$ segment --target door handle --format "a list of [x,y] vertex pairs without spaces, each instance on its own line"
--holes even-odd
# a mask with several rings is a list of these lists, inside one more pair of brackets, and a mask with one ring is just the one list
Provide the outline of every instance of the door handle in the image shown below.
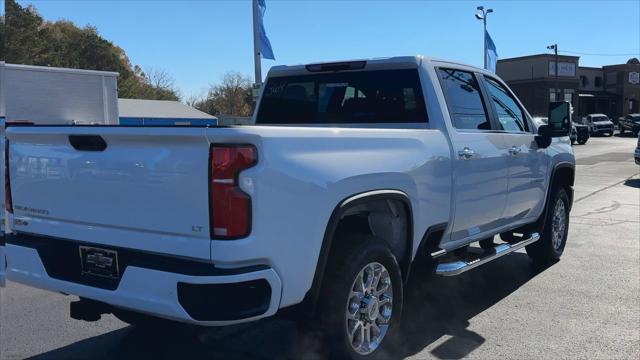
[[509,153],[514,156],[521,152],[521,149],[519,147],[513,146],[509,149]]
[[466,160],[471,158],[475,156],[476,154],[477,153],[473,150],[467,147],[464,147],[462,151],[461,149],[458,153],[459,157],[462,159]]

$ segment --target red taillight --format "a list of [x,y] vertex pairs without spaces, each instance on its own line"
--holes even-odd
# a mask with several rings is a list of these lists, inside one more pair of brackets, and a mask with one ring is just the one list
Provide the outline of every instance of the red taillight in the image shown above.
[[4,155],[4,159],[5,189],[5,207],[7,211],[11,213],[13,212],[12,203],[11,190],[10,186],[9,165],[9,141],[7,138],[5,141]]
[[257,152],[255,147],[251,145],[213,145],[211,149],[210,200],[210,222],[212,239],[233,239],[245,237],[250,233],[251,225],[251,198],[239,188],[238,177],[240,172],[255,165],[257,158]]

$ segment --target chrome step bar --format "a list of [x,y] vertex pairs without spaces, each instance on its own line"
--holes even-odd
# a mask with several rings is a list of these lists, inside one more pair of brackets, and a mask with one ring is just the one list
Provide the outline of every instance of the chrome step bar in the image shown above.
[[437,275],[446,276],[455,276],[470,270],[522,248],[539,240],[541,236],[537,232],[531,234],[529,238],[524,239],[516,243],[512,244],[505,243],[495,246],[493,250],[489,250],[484,252],[481,257],[469,261],[459,260],[451,262],[445,262],[437,264],[436,273]]

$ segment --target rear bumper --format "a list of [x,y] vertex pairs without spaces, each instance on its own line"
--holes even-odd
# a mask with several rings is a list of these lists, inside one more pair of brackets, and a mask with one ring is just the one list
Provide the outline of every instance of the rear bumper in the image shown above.
[[[102,302],[114,306],[173,320],[200,325],[221,326],[256,320],[275,314],[279,307],[282,287],[280,278],[274,270],[265,266],[236,269],[219,269],[210,264],[197,263],[192,267],[186,266],[192,261],[180,259],[169,265],[166,256],[135,254],[138,258],[132,257],[133,250],[115,249],[122,252],[124,266],[121,277],[113,287],[110,282],[101,281],[94,275],[82,275],[79,267],[78,242],[19,234],[8,236],[4,252],[7,264],[6,273],[7,279],[24,284],[52,291],[75,295]],[[56,250],[65,247],[69,249],[65,254]],[[143,257],[147,262],[136,260]]]

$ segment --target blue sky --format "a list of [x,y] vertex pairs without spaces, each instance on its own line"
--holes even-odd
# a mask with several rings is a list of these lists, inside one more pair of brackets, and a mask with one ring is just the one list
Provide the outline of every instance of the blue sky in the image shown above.
[[[488,29],[502,58],[546,52],[546,45],[558,42],[560,50],[602,54],[640,54],[640,0],[622,1],[311,1],[285,1],[267,0],[265,24],[277,61],[263,60],[263,75],[274,64],[292,64],[369,57],[422,54],[482,66],[482,23],[474,18],[476,5],[494,8],[488,19]],[[246,0],[230,1],[97,1],[19,0],[22,5],[34,4],[44,18],[49,20],[68,19],[80,26],[94,25],[101,35],[124,48],[133,64],[165,70],[174,77],[183,97],[203,93],[227,71],[237,71],[253,77],[251,2]],[[626,62],[631,56],[593,56],[581,55],[580,64],[584,66],[598,66]]]

